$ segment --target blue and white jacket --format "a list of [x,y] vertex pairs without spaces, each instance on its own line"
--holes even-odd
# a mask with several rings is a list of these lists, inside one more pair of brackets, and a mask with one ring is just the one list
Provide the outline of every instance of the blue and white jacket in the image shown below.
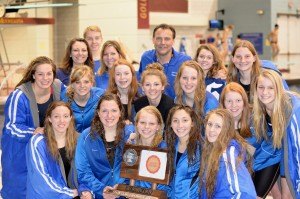
[[[26,161],[26,152],[25,148],[35,129],[40,126],[37,103],[32,88],[32,82],[27,82],[16,88],[9,96],[5,105],[5,117],[1,140],[2,152],[1,162],[2,164],[2,178],[3,186],[1,192],[1,196],[5,199],[17,199],[26,197],[26,184],[27,168],[25,163]],[[66,87],[58,80],[56,78],[52,86],[52,91],[54,101],[60,100],[60,94]]]
[[116,146],[114,164],[113,169],[111,166],[107,157],[105,145],[103,141],[100,136],[96,132],[92,134],[90,127],[82,132],[79,138],[77,145],[75,157],[75,164],[77,169],[78,175],[78,180],[79,186],[84,186],[89,188],[94,194],[97,199],[102,199],[103,189],[107,186],[113,186],[116,184],[122,183],[126,180],[124,178],[120,178],[120,171],[122,159],[122,155],[123,149],[125,143],[128,139],[130,134],[134,132],[134,125],[126,125],[124,129],[124,138],[118,146]]
[[206,77],[205,79],[206,91],[210,92],[215,98],[219,101],[220,96],[226,84],[226,80],[225,80],[218,78]]
[[62,91],[61,97],[62,101],[67,102],[71,102],[71,108],[73,112],[75,121],[76,127],[77,132],[81,133],[82,131],[91,126],[91,123],[93,119],[95,112],[96,108],[101,97],[104,93],[105,91],[99,88],[93,87],[92,86],[90,93],[90,97],[87,102],[85,106],[86,107],[79,107],[75,101],[70,99],[66,94],[66,89],[63,93]]
[[[219,170],[217,176],[216,175],[215,191],[213,194],[212,198],[217,199],[225,198],[238,199],[256,199],[256,193],[254,185],[251,176],[248,171],[243,161],[241,161],[237,165],[237,158],[242,149],[238,142],[235,140],[231,140],[227,149],[223,153],[220,159],[219,164]],[[208,198],[207,197],[206,189],[203,185],[201,188],[201,194],[199,198],[204,199]],[[205,180],[203,184],[205,185]]]
[[77,188],[77,175],[76,170],[74,164],[71,163],[71,168],[68,177],[67,181],[63,164],[61,157],[59,160],[55,160],[48,149],[46,141],[44,136],[40,134],[36,134],[30,140],[26,150],[27,154],[26,160],[27,164],[28,171],[27,180],[27,198],[32,199],[46,199],[50,198],[69,199],[73,198],[73,189]]
[[199,176],[200,162],[200,144],[199,144],[197,149],[196,150],[196,154],[193,161],[189,163],[188,161],[188,157],[187,150],[182,154],[177,164],[176,164],[178,148],[179,146],[179,142],[177,138],[176,143],[176,150],[174,156],[174,172],[173,177],[170,183],[171,190],[169,194],[172,199],[194,198],[198,198],[199,196],[199,179],[198,174]]
[[292,104],[292,111],[291,115],[284,138],[283,146],[284,150],[284,153],[283,158],[285,175],[290,189],[294,198],[300,198],[300,98],[296,96],[292,95],[291,94]]
[[[172,50],[173,56],[169,62],[163,65],[165,75],[167,76],[168,84],[165,89],[165,94],[169,96],[174,99],[175,98],[175,94],[174,85],[176,76],[179,69],[182,63],[186,61],[191,60],[191,57],[186,55],[183,53],[178,52],[173,49]],[[146,69],[147,65],[153,63],[158,62],[157,55],[156,57],[156,52],[155,49],[144,52],[141,58],[139,70],[139,76],[138,74],[139,80],[143,71]]]

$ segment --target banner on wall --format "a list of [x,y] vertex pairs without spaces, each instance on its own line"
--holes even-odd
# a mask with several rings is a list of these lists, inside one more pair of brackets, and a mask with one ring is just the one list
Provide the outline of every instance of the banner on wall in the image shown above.
[[154,12],[165,12],[182,13],[188,13],[188,1],[186,0],[149,0],[150,10]]
[[138,15],[138,29],[149,29],[150,25],[149,27],[149,0],[138,0],[138,5],[137,9]]
[[254,46],[258,54],[261,55],[263,54],[263,33],[241,33],[239,34],[241,38],[241,39],[250,41]]

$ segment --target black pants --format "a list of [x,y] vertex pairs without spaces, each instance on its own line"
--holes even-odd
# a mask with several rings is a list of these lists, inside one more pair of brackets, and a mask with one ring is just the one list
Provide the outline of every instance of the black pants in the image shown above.
[[279,163],[272,165],[261,170],[254,172],[252,177],[257,194],[257,196],[262,197],[260,198],[265,198],[269,192],[272,188],[278,178],[280,173],[279,164]]

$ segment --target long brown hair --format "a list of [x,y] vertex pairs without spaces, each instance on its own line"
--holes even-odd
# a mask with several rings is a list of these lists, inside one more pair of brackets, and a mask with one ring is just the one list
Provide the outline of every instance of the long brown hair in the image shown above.
[[93,71],[92,70],[89,66],[84,65],[82,66],[75,66],[72,71],[70,77],[70,84],[71,85],[67,86],[67,96],[71,102],[74,98],[74,92],[75,92],[73,87],[72,84],[81,79],[85,76],[87,75],[88,78],[90,82],[94,83],[95,80]]
[[137,130],[137,125],[140,119],[140,116],[142,112],[146,112],[155,116],[160,127],[156,133],[152,141],[151,146],[153,147],[157,147],[161,142],[163,140],[162,133],[164,126],[164,122],[160,112],[159,111],[156,107],[152,106],[147,106],[138,111],[135,118],[135,127],[137,134],[136,142],[137,144],[141,144],[141,140],[139,132]]
[[22,84],[29,82],[33,83],[35,81],[33,77],[33,76],[35,73],[38,66],[43,64],[47,64],[51,65],[53,74],[53,81],[56,75],[56,66],[53,61],[49,58],[45,56],[39,56],[32,60],[26,69],[22,79],[21,80],[16,86],[17,87],[21,85]]
[[197,50],[195,55],[194,60],[197,61],[200,51],[203,49],[210,51],[213,55],[213,64],[212,66],[207,73],[207,77],[213,77],[217,76],[218,72],[222,70],[223,71],[227,72],[227,70],[224,64],[220,54],[218,50],[214,45],[208,44],[202,44]]
[[204,107],[206,96],[206,87],[204,81],[204,74],[203,70],[200,66],[196,61],[191,60],[189,61],[183,62],[183,63],[179,69],[175,80],[175,86],[176,100],[176,104],[179,104],[184,105],[184,92],[180,84],[180,79],[182,75],[183,71],[185,67],[189,67],[194,69],[196,70],[198,74],[197,85],[194,96],[194,100],[195,112],[198,114],[199,118],[204,118]]
[[231,140],[234,139],[241,145],[242,150],[240,150],[238,155],[237,162],[231,163],[229,164],[239,164],[244,161],[247,142],[235,131],[234,124],[234,119],[232,115],[228,110],[219,108],[211,111],[206,117],[205,122],[205,128],[209,118],[213,115],[217,115],[221,117],[223,121],[222,129],[216,141],[212,143],[205,138],[204,145],[202,148],[201,161],[200,171],[199,173],[200,179],[205,178],[205,185],[202,180],[200,182],[200,187],[205,186],[208,198],[213,198],[213,194],[215,190],[216,182],[219,169],[219,165],[220,159],[222,155],[227,148]]
[[72,49],[75,42],[81,42],[85,44],[87,48],[88,54],[87,60],[84,63],[84,65],[86,65],[92,68],[92,69],[94,68],[94,64],[92,54],[89,46],[87,41],[85,39],[81,38],[73,38],[69,43],[66,49],[66,51],[60,69],[66,73],[70,73],[72,69],[73,65],[73,60],[71,56]]
[[58,160],[60,155],[59,154],[57,143],[53,129],[52,124],[49,119],[51,117],[52,111],[56,108],[60,106],[63,106],[67,108],[70,112],[71,120],[66,132],[66,141],[65,145],[66,153],[68,160],[71,161],[74,157],[77,141],[78,133],[76,132],[74,118],[73,113],[71,108],[67,103],[60,101],[53,101],[49,106],[46,113],[45,118],[45,123],[44,134],[47,144],[47,146],[50,152],[54,159]]
[[119,65],[125,65],[129,67],[132,74],[132,79],[129,90],[128,91],[128,107],[127,105],[128,118],[131,118],[131,113],[133,100],[137,97],[138,85],[138,83],[134,67],[128,61],[124,59],[120,59],[112,68],[110,71],[109,85],[106,92],[109,93],[117,94],[119,93],[117,85],[115,81],[115,68]]
[[[255,88],[254,87],[254,83],[256,79],[259,74],[261,66],[260,65],[260,60],[257,53],[255,48],[253,44],[249,41],[245,40],[240,40],[242,41],[237,42],[234,47],[232,52],[232,56],[233,58],[235,54],[237,49],[241,47],[243,47],[249,49],[249,50],[256,59],[254,63],[253,64],[251,72],[250,92],[250,98],[249,100],[251,104],[253,100],[252,96]],[[228,70],[227,82],[235,82],[239,83],[239,71],[231,60],[229,65]]]
[[104,63],[103,59],[105,50],[106,50],[106,48],[111,46],[118,52],[120,59],[126,59],[126,55],[121,46],[117,41],[113,40],[109,40],[105,42],[102,47],[100,55],[101,59],[101,66],[98,71],[98,75],[102,75],[106,72],[108,72],[108,66]]
[[230,82],[232,83],[227,84],[223,90],[221,94],[220,101],[220,107],[225,109],[225,97],[228,92],[235,92],[241,95],[244,105],[241,117],[239,123],[241,128],[240,129],[240,133],[243,138],[247,138],[251,137],[250,124],[250,112],[251,114],[250,106],[249,104],[247,95],[243,87],[239,84],[235,82]]
[[120,111],[121,115],[118,122],[117,121],[116,137],[114,142],[117,146],[123,138],[124,136],[125,121],[124,120],[124,109],[121,102],[119,97],[116,95],[111,93],[107,93],[103,95],[102,96],[99,101],[96,109],[94,117],[92,121],[91,128],[91,134],[95,139],[97,134],[102,138],[106,137],[105,136],[105,132],[103,124],[101,121],[98,113],[100,109],[101,104],[105,101],[113,101],[117,104]]
[[168,155],[168,160],[172,163],[170,164],[171,174],[173,174],[175,168],[174,167],[174,161],[176,149],[176,144],[177,136],[171,126],[174,114],[178,111],[183,110],[190,116],[192,121],[192,125],[191,129],[189,133],[189,137],[187,145],[188,162],[191,164],[196,156],[197,150],[201,150],[197,147],[202,143],[201,131],[202,133],[202,120],[200,120],[198,116],[192,108],[187,106],[181,105],[175,105],[170,111],[167,119],[165,132],[166,134],[166,139],[169,152]]

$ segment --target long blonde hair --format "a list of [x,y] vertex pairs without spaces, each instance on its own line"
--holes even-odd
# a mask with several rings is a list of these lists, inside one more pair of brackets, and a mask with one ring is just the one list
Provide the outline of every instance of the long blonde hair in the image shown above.
[[55,160],[58,160],[60,155],[59,154],[58,148],[53,129],[52,124],[49,119],[51,117],[52,111],[57,107],[62,106],[67,107],[70,112],[71,120],[66,132],[66,144],[65,142],[66,155],[69,161],[71,161],[74,157],[77,141],[78,133],[76,132],[74,118],[73,113],[70,107],[67,103],[60,101],[53,101],[49,106],[46,113],[45,118],[45,123],[44,134],[47,144],[47,146],[51,154]]
[[[163,118],[162,117],[159,111],[156,107],[152,106],[147,106],[143,108],[136,114],[135,121],[135,128],[137,131],[137,125],[140,119],[141,114],[142,112],[146,112],[155,116],[159,125],[160,126],[155,135],[152,141],[151,146],[153,147],[157,147],[161,142],[163,140],[162,133],[164,126]],[[135,132],[137,133],[136,142],[137,144],[141,144],[141,137],[138,131]]]
[[213,192],[214,194],[217,179],[217,175],[219,170],[219,165],[220,159],[222,155],[227,148],[229,144],[232,139],[236,140],[241,146],[242,150],[239,151],[237,162],[231,162],[231,164],[240,164],[244,160],[245,156],[246,147],[247,143],[235,130],[234,125],[234,119],[232,115],[228,110],[219,108],[209,112],[205,119],[205,129],[207,124],[208,119],[213,115],[218,115],[223,119],[223,123],[221,131],[216,141],[211,144],[206,137],[205,139],[203,148],[202,146],[201,163],[199,175],[202,180],[204,177],[205,185],[200,179],[200,188],[201,187],[205,186],[208,198],[213,198]]
[[282,80],[278,73],[272,70],[266,69],[262,69],[259,75],[254,84],[255,87],[253,99],[254,99],[253,108],[253,119],[256,136],[259,140],[263,138],[267,140],[269,139],[266,133],[267,129],[266,130],[267,124],[266,117],[267,113],[265,105],[258,99],[257,89],[257,85],[261,78],[265,78],[269,79],[272,83],[274,87],[275,95],[274,104],[271,117],[272,129],[273,133],[272,135],[273,147],[277,148],[281,148],[282,144],[282,139],[286,130],[287,126],[287,122],[289,121],[292,109],[292,105],[291,100],[289,96],[285,91],[282,82]]
[[204,74],[203,70],[200,66],[196,61],[191,60],[189,61],[183,62],[183,63],[179,69],[175,80],[176,105],[177,104],[185,105],[183,100],[184,96],[184,92],[181,87],[180,83],[180,79],[182,75],[184,68],[188,67],[192,68],[196,70],[198,74],[197,85],[194,96],[194,101],[195,111],[199,117],[200,118],[204,118],[204,107],[206,96],[206,87],[204,81]]

